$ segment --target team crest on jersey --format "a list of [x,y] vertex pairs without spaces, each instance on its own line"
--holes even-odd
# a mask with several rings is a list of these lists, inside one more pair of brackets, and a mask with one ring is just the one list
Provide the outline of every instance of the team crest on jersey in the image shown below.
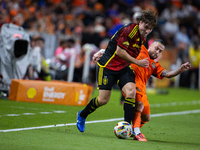
[[156,63],[154,62],[152,62],[152,68],[155,68],[156,67]]
[[130,46],[129,45],[129,43],[130,42],[127,41],[123,42],[123,45],[126,47]]
[[108,79],[107,76],[104,76],[103,80],[103,84],[106,85],[108,83]]

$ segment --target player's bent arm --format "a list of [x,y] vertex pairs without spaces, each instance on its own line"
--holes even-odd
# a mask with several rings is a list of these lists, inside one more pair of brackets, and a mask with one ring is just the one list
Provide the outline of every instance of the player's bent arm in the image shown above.
[[148,67],[149,63],[150,62],[146,59],[148,58],[144,59],[138,60],[133,57],[130,55],[123,49],[118,46],[117,45],[116,55],[117,55],[123,59],[124,60],[130,63],[136,64],[137,65],[141,67]]
[[182,64],[180,68],[176,70],[172,71],[170,71],[164,70],[161,75],[162,77],[171,78],[178,75],[183,72],[191,68],[191,64],[188,62],[183,64]]

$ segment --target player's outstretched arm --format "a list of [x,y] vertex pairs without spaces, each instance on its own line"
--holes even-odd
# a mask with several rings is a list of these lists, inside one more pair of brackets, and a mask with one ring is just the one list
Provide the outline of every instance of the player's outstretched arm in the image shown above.
[[166,71],[168,70],[162,71],[164,72],[160,75],[163,77],[171,78],[178,75],[179,74],[191,68],[191,64],[189,62],[185,62],[187,63],[182,64],[179,69],[172,71]]
[[149,66],[149,62],[147,58],[139,60],[136,59],[127,53],[128,52],[118,46],[117,47],[116,55],[118,55],[120,57],[124,60],[130,63],[136,64],[137,65],[141,67],[148,67]]

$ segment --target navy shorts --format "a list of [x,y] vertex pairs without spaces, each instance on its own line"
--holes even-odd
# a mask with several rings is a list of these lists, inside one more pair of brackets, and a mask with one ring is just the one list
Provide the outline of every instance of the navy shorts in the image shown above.
[[114,84],[117,83],[118,83],[118,86],[122,89],[125,84],[130,82],[135,83],[135,75],[134,71],[131,66],[127,66],[121,70],[119,71],[115,71],[108,69],[107,68],[98,66],[97,69],[97,78],[98,88],[102,90],[111,90]]

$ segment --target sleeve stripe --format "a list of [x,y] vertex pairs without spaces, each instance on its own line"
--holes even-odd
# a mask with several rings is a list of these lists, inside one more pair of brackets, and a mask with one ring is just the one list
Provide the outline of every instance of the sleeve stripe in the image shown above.
[[96,63],[101,67],[106,67],[107,65],[112,59],[115,55],[116,54],[116,50],[113,55],[111,57],[106,63],[104,66],[99,64],[99,62]]
[[135,35],[137,32],[139,28],[138,25],[136,25],[128,36],[132,39]]
[[[160,77],[162,75],[163,71],[167,70],[163,68],[160,72],[159,75]],[[163,78],[163,77],[162,76],[162,78]]]

